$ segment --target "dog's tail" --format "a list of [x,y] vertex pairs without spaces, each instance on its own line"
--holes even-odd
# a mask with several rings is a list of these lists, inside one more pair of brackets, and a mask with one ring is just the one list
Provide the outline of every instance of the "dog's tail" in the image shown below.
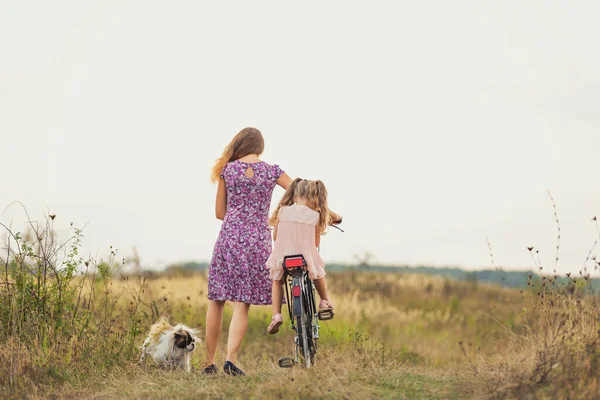
[[155,325],[170,325],[169,322],[169,317],[165,316],[163,316],[157,321],[156,321]]
[[154,324],[152,326],[150,330],[150,336],[153,337],[162,333],[167,330],[172,330],[173,328],[168,321],[168,317],[162,317]]

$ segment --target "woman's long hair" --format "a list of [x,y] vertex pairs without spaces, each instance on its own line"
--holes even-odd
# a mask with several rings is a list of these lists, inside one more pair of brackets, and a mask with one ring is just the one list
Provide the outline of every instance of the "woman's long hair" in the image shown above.
[[211,180],[213,183],[217,182],[221,175],[223,169],[228,162],[234,161],[244,157],[250,154],[255,154],[259,155],[263,153],[264,149],[264,140],[262,134],[258,129],[252,127],[248,127],[241,130],[231,141],[225,148],[221,157],[217,159],[212,169]]
[[282,207],[293,205],[296,198],[306,200],[308,207],[318,212],[319,216],[317,227],[319,234],[325,234],[327,227],[331,224],[332,218],[328,207],[327,198],[328,194],[325,186],[321,180],[312,181],[296,178],[287,189],[269,220],[270,226],[277,226],[279,213]]

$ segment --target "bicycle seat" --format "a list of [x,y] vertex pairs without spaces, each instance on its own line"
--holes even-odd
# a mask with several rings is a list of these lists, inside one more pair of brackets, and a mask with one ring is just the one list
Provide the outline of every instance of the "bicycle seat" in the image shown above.
[[299,254],[295,255],[285,256],[283,262],[283,267],[289,269],[291,269],[301,267],[306,267],[307,265],[306,261],[303,255]]

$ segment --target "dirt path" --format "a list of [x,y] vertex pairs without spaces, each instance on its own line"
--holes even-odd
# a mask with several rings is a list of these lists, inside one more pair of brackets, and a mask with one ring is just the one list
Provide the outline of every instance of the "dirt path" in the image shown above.
[[178,400],[204,398],[250,399],[277,398],[390,399],[447,399],[468,397],[466,393],[459,393],[460,382],[450,376],[445,376],[437,370],[403,366],[386,366],[358,365],[350,363],[334,364],[330,362],[317,369],[307,371],[297,368],[289,370],[282,370],[271,364],[257,364],[246,371],[256,371],[245,377],[232,377],[221,374],[214,376],[205,376],[196,371],[189,375],[179,372],[161,371],[150,367],[140,368],[131,366],[99,379],[94,379],[74,385],[65,385],[48,393],[47,397],[57,399],[158,399],[173,398]]

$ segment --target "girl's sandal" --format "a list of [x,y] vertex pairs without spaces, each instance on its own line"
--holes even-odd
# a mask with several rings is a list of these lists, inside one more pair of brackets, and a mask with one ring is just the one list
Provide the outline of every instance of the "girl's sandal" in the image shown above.
[[276,334],[278,331],[280,326],[282,325],[283,321],[282,315],[279,313],[272,316],[272,320],[267,330],[268,334]]
[[332,310],[336,307],[335,306],[330,300],[322,299],[321,298],[318,308],[320,310]]
[[321,299],[319,304],[317,316],[319,320],[329,320],[333,319],[334,315],[334,314],[333,310],[335,306],[334,305],[331,301],[327,300]]

